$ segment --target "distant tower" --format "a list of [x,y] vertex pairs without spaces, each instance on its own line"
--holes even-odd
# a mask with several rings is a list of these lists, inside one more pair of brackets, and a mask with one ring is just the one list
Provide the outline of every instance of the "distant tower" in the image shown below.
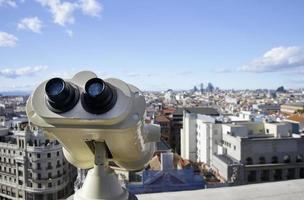
[[213,83],[208,83],[208,85],[206,89],[207,92],[213,92],[214,88],[215,87],[211,84]]
[[204,84],[202,82],[200,85],[200,90],[202,94],[204,90]]

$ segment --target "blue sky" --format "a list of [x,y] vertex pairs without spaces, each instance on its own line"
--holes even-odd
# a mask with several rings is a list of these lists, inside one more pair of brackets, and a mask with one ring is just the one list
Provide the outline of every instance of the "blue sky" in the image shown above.
[[7,90],[29,90],[44,79],[56,76],[70,77],[75,73],[81,70],[93,70],[102,78],[117,77],[133,84],[144,90],[183,89],[191,89],[195,84],[212,82],[216,86],[227,89],[232,88],[276,88],[281,85],[290,88],[299,88],[304,86],[304,14],[304,0],[258,0],[254,1],[232,0],[205,1],[201,0],[119,0],[0,0],[0,91]]

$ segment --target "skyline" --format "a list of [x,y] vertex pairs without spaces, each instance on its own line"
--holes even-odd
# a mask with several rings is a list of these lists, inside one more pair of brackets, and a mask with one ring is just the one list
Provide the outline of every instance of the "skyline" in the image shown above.
[[45,79],[56,76],[67,78],[82,70],[91,70],[97,73],[100,78],[116,77],[133,84],[144,90],[191,89],[195,85],[211,83],[223,89],[251,89],[262,88],[275,89],[282,85],[286,88],[304,88],[304,79],[300,76],[304,75],[304,20],[304,15],[301,9],[304,5],[303,1],[257,1],[253,2],[233,1],[213,1],[209,2],[196,0],[176,2],[172,0],[166,1],[113,1],[81,0],[77,1],[57,0],[0,0],[0,91],[21,90],[30,90]]

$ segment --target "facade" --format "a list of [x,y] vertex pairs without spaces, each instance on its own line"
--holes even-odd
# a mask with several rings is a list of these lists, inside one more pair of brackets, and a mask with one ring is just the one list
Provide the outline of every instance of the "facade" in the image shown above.
[[281,112],[289,114],[294,114],[298,111],[300,110],[304,110],[304,103],[295,103],[291,104],[287,104],[281,105]]
[[219,112],[215,109],[210,107],[193,107],[191,108],[179,108],[173,113],[172,122],[171,126],[172,126],[171,134],[174,141],[175,146],[174,147],[172,146],[173,149],[179,154],[181,154],[181,131],[183,127],[184,123],[183,119],[184,113],[191,113],[197,115],[197,114],[206,115],[210,116],[215,117],[219,116]]
[[202,115],[184,115],[184,126],[181,139],[182,149],[182,157],[195,161],[202,162],[208,164],[219,177],[225,182],[233,185],[242,184],[293,179],[300,178],[304,178],[304,164],[303,160],[304,152],[304,139],[298,134],[298,131],[293,132],[293,127],[291,123],[285,122],[278,123],[254,122],[250,122],[226,123],[203,119]]
[[194,113],[189,113],[185,112],[183,119],[183,127],[181,130],[181,154],[182,158],[190,160],[196,162],[202,162],[210,165],[211,158],[213,154],[217,152],[217,144],[219,144],[221,140],[221,127],[215,123],[215,118],[211,116]]
[[303,115],[297,114],[293,115],[292,115],[284,120],[285,121],[292,123],[294,127],[298,127],[298,129],[301,133],[302,132],[304,131],[304,115],[302,114]]
[[154,121],[154,123],[160,125],[161,129],[161,135],[162,139],[163,139],[167,142],[169,143],[171,140],[171,122],[166,116],[162,115],[158,115],[158,117],[157,115]]
[[34,200],[52,200],[65,198],[73,193],[73,184],[76,177],[76,169],[67,162],[63,154],[61,145],[55,140],[47,140],[39,130],[30,130],[27,128],[24,130],[16,130],[10,131],[6,128],[2,128],[0,131],[0,199],[4,199],[15,200],[19,199]]
[[282,107],[278,104],[255,104],[252,106],[253,110],[255,110],[263,113],[278,112],[279,112],[281,108]]

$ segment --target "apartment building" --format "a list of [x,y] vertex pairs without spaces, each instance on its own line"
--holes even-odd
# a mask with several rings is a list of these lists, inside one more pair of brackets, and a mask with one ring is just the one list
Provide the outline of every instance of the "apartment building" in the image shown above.
[[[9,200],[25,199],[30,200],[53,200],[66,198],[73,193],[73,184],[77,174],[76,169],[66,161],[62,151],[62,146],[55,140],[50,140],[46,139],[40,130],[31,130],[25,126],[19,125],[17,130],[10,130],[4,127],[0,127],[0,199]],[[23,131],[20,127],[26,127]]]
[[284,122],[279,123],[277,122],[268,123],[264,122],[231,122],[227,123],[219,122],[207,116],[186,114],[184,117],[184,126],[181,133],[182,157],[194,161],[202,162],[207,164],[221,177],[222,181],[233,185],[240,184],[285,180],[300,178],[304,178],[304,164],[303,160],[304,152],[304,139],[298,133],[298,131],[293,131],[292,123]]
[[301,102],[297,103],[287,104],[281,105],[280,111],[284,113],[290,114],[294,114],[298,111],[303,111],[304,109],[304,103],[300,103]]

